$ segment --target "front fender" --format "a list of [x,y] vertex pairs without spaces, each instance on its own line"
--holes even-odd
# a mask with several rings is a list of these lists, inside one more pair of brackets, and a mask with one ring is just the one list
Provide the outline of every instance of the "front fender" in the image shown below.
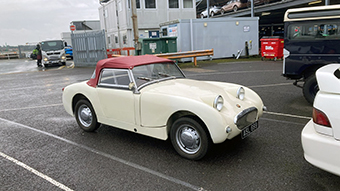
[[225,130],[229,123],[233,123],[232,120],[223,115],[214,108],[201,101],[184,97],[175,96],[160,94],[143,94],[141,97],[140,117],[142,126],[145,127],[157,127],[166,126],[168,119],[175,113],[179,111],[186,111],[192,113],[201,119],[206,126],[210,134],[211,139],[215,143],[220,143],[226,140],[228,135]]

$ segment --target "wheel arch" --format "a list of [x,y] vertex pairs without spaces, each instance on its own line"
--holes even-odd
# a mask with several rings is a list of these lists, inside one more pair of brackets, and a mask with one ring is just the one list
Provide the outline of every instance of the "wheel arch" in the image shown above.
[[319,64],[318,65],[314,65],[307,68],[303,71],[303,79],[305,80],[311,76],[314,75],[317,70],[323,66],[325,65]]
[[170,130],[174,122],[178,119],[183,117],[187,117],[192,119],[199,123],[204,129],[209,136],[208,136],[210,141],[212,141],[211,135],[206,125],[202,119],[197,115],[192,112],[183,110],[182,111],[178,111],[172,114],[169,118],[167,122],[167,132],[168,136],[170,133]]
[[72,111],[74,114],[75,108],[75,107],[78,101],[84,99],[86,100],[92,105],[91,101],[85,96],[82,94],[79,93],[75,95],[72,100]]

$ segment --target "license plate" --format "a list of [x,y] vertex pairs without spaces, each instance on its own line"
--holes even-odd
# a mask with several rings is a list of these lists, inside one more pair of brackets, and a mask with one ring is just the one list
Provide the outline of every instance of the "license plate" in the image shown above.
[[241,138],[243,139],[250,135],[250,134],[258,128],[258,121],[256,121],[256,122],[250,125],[244,129],[242,130],[241,134]]

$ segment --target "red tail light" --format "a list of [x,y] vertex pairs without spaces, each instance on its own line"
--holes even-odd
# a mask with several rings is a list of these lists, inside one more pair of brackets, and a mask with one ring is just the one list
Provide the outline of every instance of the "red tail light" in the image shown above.
[[321,111],[315,108],[313,108],[313,121],[314,123],[328,127],[331,127],[331,125],[329,121],[327,116]]
[[64,91],[65,87],[61,89],[63,90],[61,91]]

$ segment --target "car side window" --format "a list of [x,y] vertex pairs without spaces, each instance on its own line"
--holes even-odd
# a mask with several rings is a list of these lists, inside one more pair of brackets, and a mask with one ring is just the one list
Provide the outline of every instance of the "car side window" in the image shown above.
[[98,86],[105,86],[123,88],[128,88],[130,82],[131,82],[128,72],[128,70],[120,69],[103,69],[101,73],[101,74]]

